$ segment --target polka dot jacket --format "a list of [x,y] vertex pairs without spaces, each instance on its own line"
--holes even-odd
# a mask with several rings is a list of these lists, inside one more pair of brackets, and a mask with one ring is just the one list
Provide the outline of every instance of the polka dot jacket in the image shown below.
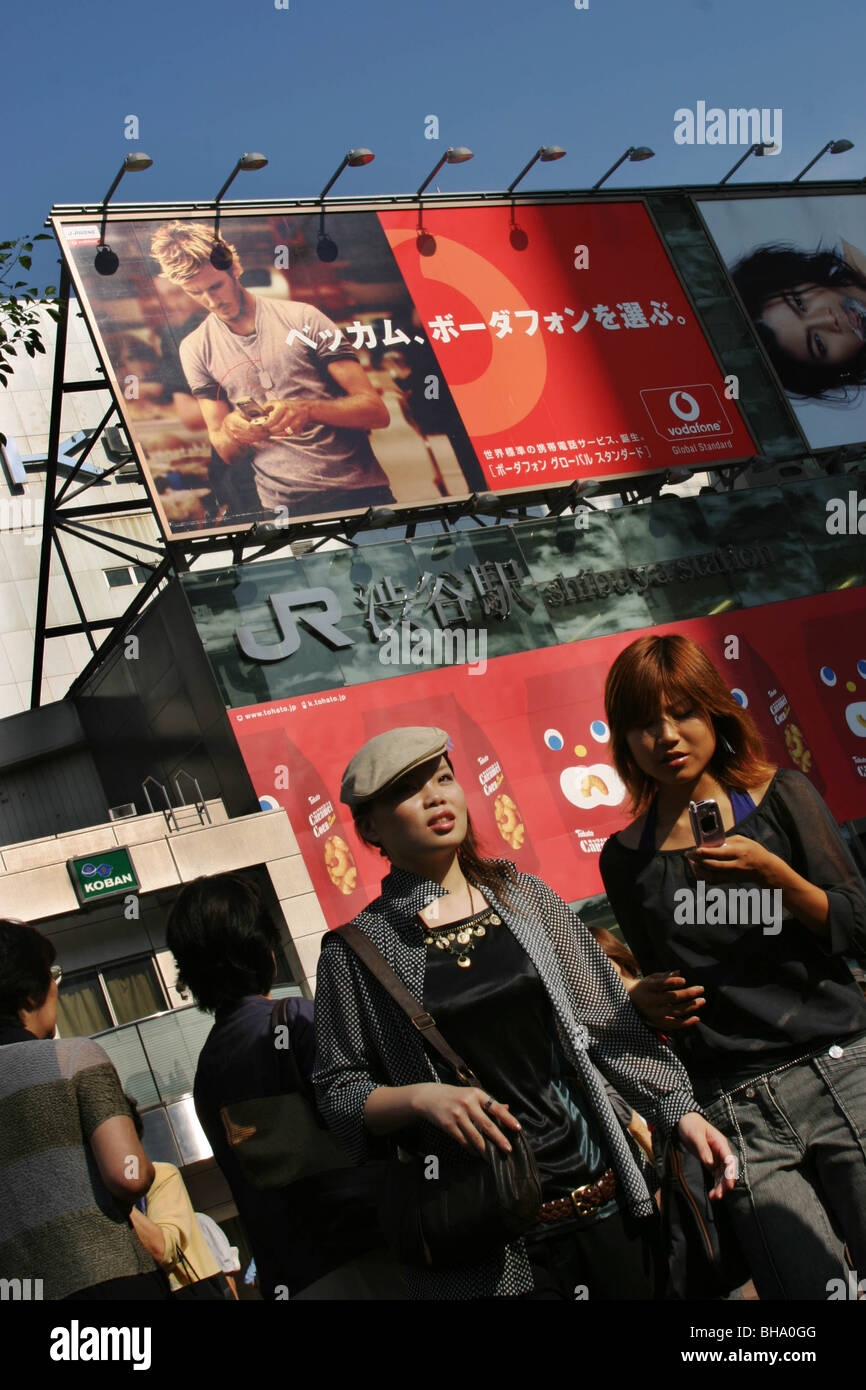
[[[655,1208],[632,1147],[615,1115],[606,1088],[606,1080],[666,1138],[684,1114],[697,1109],[683,1065],[637,1015],[617,973],[584,924],[541,879],[518,872],[505,891],[507,903],[485,885],[484,894],[528,953],[549,995],[561,1045],[594,1106],[610,1152],[624,1202],[634,1215],[647,1215]],[[330,932],[323,940],[317,975],[316,1010],[317,1057],[313,1079],[321,1114],[357,1163],[381,1153],[381,1143],[367,1133],[362,1117],[368,1095],[380,1085],[399,1086],[440,1080],[421,1038],[407,1017],[339,935]],[[382,882],[382,892],[352,923],[370,938],[415,998],[423,1002],[426,949],[418,912],[447,890],[410,872],[395,868]],[[428,1299],[464,1299],[515,1295],[532,1290],[532,1275],[522,1241],[506,1245],[500,1257],[458,1271],[404,1271],[413,1296]],[[424,1154],[436,1154],[442,1162],[466,1160],[459,1145],[439,1129],[423,1121],[417,1129]],[[517,872],[509,861],[499,860],[500,868]]]

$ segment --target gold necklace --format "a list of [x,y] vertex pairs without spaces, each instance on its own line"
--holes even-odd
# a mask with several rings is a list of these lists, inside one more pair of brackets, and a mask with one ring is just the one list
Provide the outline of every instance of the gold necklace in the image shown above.
[[491,909],[474,914],[479,919],[472,923],[472,887],[470,883],[469,888],[470,918],[465,924],[447,924],[439,928],[434,928],[425,923],[425,945],[432,945],[455,956],[459,967],[468,968],[472,963],[470,953],[475,948],[476,940],[485,937],[487,925],[501,925],[501,919],[497,913]]

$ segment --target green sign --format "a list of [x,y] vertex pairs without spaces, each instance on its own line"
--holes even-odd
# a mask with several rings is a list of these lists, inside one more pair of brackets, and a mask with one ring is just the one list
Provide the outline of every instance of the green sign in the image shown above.
[[80,904],[85,904],[124,894],[139,889],[139,883],[127,848],[116,848],[86,856],[67,860],[68,870]]

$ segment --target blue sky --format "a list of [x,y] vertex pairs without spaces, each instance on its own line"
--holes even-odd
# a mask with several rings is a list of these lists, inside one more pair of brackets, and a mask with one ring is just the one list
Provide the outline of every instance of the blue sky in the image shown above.
[[[442,171],[442,192],[503,189],[541,143],[559,143],[569,152],[557,165],[535,166],[524,188],[587,188],[631,144],[649,144],[657,153],[652,162],[622,166],[610,186],[717,181],[741,153],[740,147],[675,144],[674,110],[695,105],[782,108],[783,138],[780,155],[744,165],[742,180],[790,180],[827,139],[848,137],[856,149],[818,165],[822,178],[866,176],[866,126],[862,74],[866,11],[841,0],[604,0],[593,0],[581,11],[569,0],[295,0],[279,11],[272,0],[150,0],[145,4],[6,0],[4,24],[4,238],[37,230],[53,202],[99,201],[128,150],[142,148],[154,158],[153,169],[124,178],[116,199],[211,199],[243,150],[261,150],[271,158],[267,170],[238,176],[230,196],[312,196],[319,192],[349,145],[367,145],[377,153],[372,166],[344,172],[335,193],[404,194],[417,186],[449,143],[470,145],[474,162]],[[54,251],[46,249],[35,264],[41,282],[56,278]],[[439,117],[440,140],[425,140],[425,116]],[[138,141],[123,138],[128,114],[140,120]]]

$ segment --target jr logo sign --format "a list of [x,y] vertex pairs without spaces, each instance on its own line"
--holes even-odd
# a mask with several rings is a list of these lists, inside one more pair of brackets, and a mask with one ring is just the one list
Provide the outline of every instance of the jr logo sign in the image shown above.
[[[236,632],[236,639],[242,652],[252,660],[260,662],[280,661],[296,653],[300,646],[298,620],[334,649],[352,646],[354,642],[335,626],[343,615],[338,599],[332,590],[324,588],[309,588],[268,595],[281,637],[277,643],[262,643],[248,626],[239,627]],[[296,619],[293,610],[307,610]],[[317,609],[316,605],[322,605],[323,611]]]

